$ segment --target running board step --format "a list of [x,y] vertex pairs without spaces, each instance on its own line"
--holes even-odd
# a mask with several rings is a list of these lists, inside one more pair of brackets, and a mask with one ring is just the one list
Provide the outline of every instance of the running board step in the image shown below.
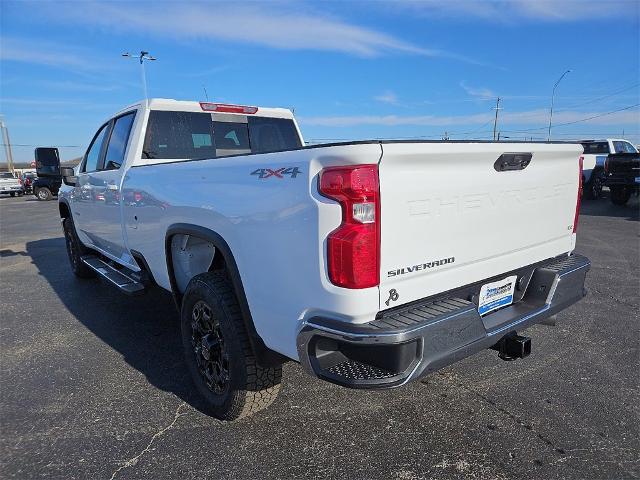
[[145,289],[144,285],[108,264],[99,258],[93,255],[87,255],[82,257],[82,262],[116,287],[122,292],[128,295],[138,295],[144,293]]

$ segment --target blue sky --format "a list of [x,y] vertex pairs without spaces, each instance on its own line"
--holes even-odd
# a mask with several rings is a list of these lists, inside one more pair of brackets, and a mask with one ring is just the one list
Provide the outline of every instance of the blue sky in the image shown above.
[[31,161],[34,145],[60,145],[63,158],[80,157],[97,126],[113,112],[143,97],[138,63],[121,57],[122,52],[150,51],[159,60],[146,66],[150,97],[203,100],[205,86],[211,101],[294,108],[307,141],[373,138],[441,138],[447,131],[451,139],[491,138],[496,96],[503,97],[498,127],[503,137],[545,139],[552,85],[565,70],[572,69],[557,88],[552,138],[561,140],[623,135],[640,143],[640,74],[639,29],[640,1],[570,0],[472,1],[460,0],[316,2],[294,1],[232,2],[17,2],[5,0],[0,3],[0,110],[9,129],[16,161]]

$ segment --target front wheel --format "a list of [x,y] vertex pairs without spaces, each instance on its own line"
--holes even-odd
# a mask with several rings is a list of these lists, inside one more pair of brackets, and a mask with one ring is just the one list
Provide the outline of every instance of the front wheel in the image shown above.
[[63,220],[63,228],[69,261],[74,275],[80,278],[92,278],[96,276],[95,272],[84,263],[81,258],[84,253],[86,253],[86,247],[83,246],[77,236],[71,216]]
[[15,197],[15,192],[11,192],[10,195],[11,197]]
[[610,186],[611,196],[611,202],[616,205],[620,205],[621,206],[627,203],[631,196],[631,189],[625,186]]
[[235,292],[223,273],[207,272],[196,276],[190,281],[185,292],[181,310],[181,331],[186,362],[197,389],[207,402],[208,413],[221,420],[234,420],[251,415],[271,405],[279,392],[282,372],[282,366],[265,368],[258,365],[254,357]]
[[46,187],[37,188],[36,195],[39,201],[47,201],[52,199],[52,194],[50,190]]

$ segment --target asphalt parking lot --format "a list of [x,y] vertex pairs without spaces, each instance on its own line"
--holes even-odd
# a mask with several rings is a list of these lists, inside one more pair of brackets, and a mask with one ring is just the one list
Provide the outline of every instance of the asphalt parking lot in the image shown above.
[[39,202],[31,197],[0,199],[1,389],[1,478],[155,478],[378,478],[391,479],[452,478],[507,479],[604,478],[640,478],[640,324],[639,205],[636,197],[625,207],[615,207],[607,200],[583,203],[577,251],[590,257],[593,264],[587,284],[590,293],[583,301],[560,314],[557,327],[537,326],[526,331],[534,344],[530,358],[503,363],[493,351],[486,351],[403,388],[390,391],[351,391],[308,377],[295,362],[285,365],[283,391],[270,409],[236,423],[222,423],[201,413],[183,362],[176,313],[170,295],[159,290],[132,300],[98,280],[78,281],[69,269],[55,202]]

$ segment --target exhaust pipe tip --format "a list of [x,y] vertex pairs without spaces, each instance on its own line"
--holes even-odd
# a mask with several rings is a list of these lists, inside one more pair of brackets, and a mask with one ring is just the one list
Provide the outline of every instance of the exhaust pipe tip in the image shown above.
[[527,357],[531,352],[531,338],[522,336],[515,334],[508,335],[503,338],[491,348],[498,351],[498,355],[502,360],[509,361]]

